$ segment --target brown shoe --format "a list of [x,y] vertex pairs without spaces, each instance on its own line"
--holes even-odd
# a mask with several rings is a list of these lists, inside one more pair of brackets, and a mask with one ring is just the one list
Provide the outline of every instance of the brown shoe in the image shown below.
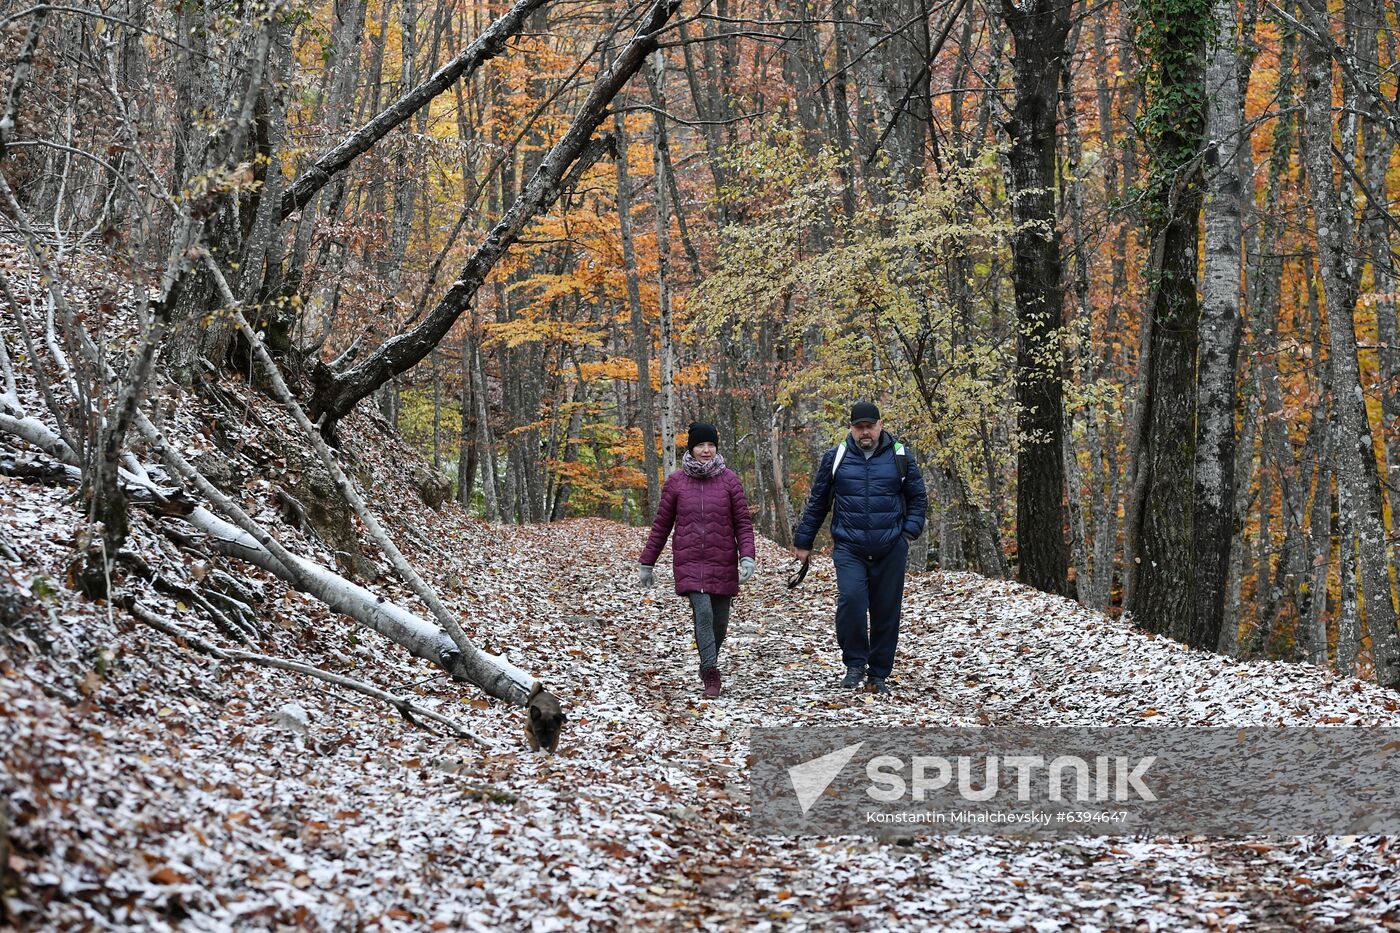
[[701,677],[704,684],[704,696],[708,698],[714,698],[719,696],[721,691],[721,680],[718,668],[709,668],[701,671]]

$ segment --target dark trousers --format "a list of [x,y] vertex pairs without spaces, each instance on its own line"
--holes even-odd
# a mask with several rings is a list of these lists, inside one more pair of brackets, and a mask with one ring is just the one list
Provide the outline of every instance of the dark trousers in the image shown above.
[[836,615],[837,638],[846,667],[866,666],[870,676],[884,678],[890,674],[895,658],[909,543],[901,536],[893,548],[882,557],[872,558],[837,543],[833,554],[839,593]]

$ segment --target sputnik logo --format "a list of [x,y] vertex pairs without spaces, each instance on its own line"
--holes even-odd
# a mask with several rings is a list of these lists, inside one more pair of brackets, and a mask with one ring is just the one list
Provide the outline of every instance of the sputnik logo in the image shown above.
[[790,767],[788,773],[803,814],[807,813],[863,745],[862,741]]

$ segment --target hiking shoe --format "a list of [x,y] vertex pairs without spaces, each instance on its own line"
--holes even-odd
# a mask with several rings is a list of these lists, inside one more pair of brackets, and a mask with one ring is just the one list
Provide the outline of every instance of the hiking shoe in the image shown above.
[[848,667],[846,675],[841,683],[841,687],[845,689],[856,689],[860,687],[865,674],[865,670],[863,666],[857,667]]
[[709,668],[701,671],[701,676],[704,686],[704,696],[708,698],[714,698],[719,696],[721,691],[721,680],[718,668]]
[[877,677],[872,675],[868,678],[866,686],[867,691],[872,693],[888,695],[892,692],[890,687],[886,684],[886,679],[882,677]]

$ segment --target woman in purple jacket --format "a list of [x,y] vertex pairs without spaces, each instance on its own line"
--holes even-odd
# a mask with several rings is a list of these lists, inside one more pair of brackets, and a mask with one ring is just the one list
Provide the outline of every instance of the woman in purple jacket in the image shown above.
[[718,452],[718,431],[711,423],[691,423],[682,468],[667,478],[646,545],[640,557],[639,583],[646,588],[654,585],[653,567],[674,527],[672,550],[676,594],[688,596],[693,611],[695,639],[700,656],[700,671],[706,697],[718,697],[721,687],[717,656],[725,637],[733,597],[752,576],[756,566],[752,519],[740,481]]

